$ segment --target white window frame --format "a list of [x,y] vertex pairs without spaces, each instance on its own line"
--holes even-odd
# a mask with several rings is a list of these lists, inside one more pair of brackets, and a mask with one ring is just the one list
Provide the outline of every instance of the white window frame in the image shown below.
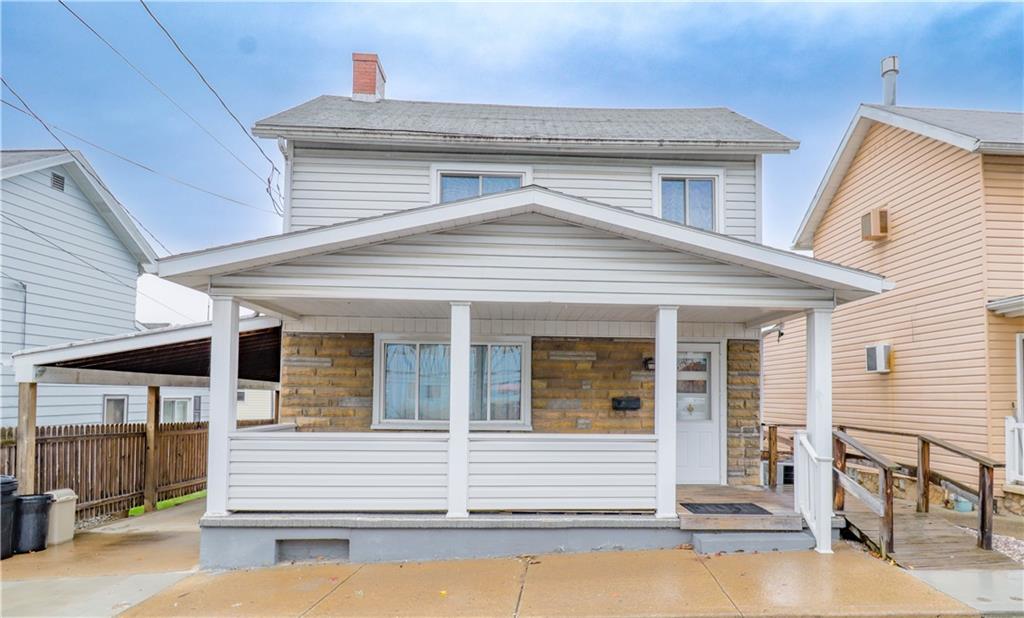
[[[182,396],[168,396],[166,397],[161,397],[160,412],[160,423],[192,422],[193,416],[194,399],[192,397]],[[168,401],[186,401],[186,412],[184,421],[177,421],[173,420],[169,421],[164,421],[164,414],[165,406]]]
[[[373,419],[371,429],[387,430],[394,429],[429,430],[447,430],[449,423],[445,421],[397,419],[385,419],[383,415],[384,371],[384,344],[450,344],[450,339],[443,335],[423,335],[396,333],[375,333],[374,340]],[[517,344],[523,346],[521,365],[521,418],[516,421],[470,421],[470,430],[475,431],[531,431],[531,388],[532,338],[528,336],[492,336],[480,337],[472,336],[470,345],[486,345]]]
[[124,400],[124,413],[123,418],[119,423],[127,423],[129,416],[129,395],[125,394],[103,394],[103,402],[101,412],[103,424],[108,424],[106,419],[107,401],[111,399],[120,399]]
[[666,179],[677,179],[686,180],[711,179],[713,183],[713,232],[720,233],[725,233],[725,179],[726,169],[719,167],[689,166],[675,166],[671,167],[652,167],[652,207],[653,213],[657,218],[662,218],[662,201],[661,180]]
[[441,200],[441,174],[456,175],[482,175],[521,176],[521,188],[533,184],[533,167],[529,165],[513,165],[463,162],[451,162],[447,163],[435,163],[430,166],[430,186],[431,204],[438,204]]

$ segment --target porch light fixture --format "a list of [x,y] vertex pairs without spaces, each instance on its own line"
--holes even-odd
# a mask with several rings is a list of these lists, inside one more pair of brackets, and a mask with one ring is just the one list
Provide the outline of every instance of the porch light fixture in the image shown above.
[[643,367],[645,371],[654,371],[655,367],[655,359],[652,357],[645,357],[643,360]]

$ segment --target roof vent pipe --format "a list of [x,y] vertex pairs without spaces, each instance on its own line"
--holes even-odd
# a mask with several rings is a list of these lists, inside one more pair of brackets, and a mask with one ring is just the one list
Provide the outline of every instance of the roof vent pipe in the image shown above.
[[883,105],[892,106],[896,104],[896,88],[897,76],[899,73],[899,61],[898,56],[893,55],[885,58],[881,61],[881,74],[883,81]]

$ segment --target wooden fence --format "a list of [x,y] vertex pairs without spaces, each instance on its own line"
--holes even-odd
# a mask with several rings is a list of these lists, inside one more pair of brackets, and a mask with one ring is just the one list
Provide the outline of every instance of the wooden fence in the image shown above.
[[[102,515],[123,513],[132,507],[143,504],[146,469],[146,423],[49,426],[38,426],[36,432],[36,487],[43,492],[61,488],[71,488],[78,496],[76,517],[80,520]],[[187,422],[183,423],[162,423],[157,434],[157,499],[162,500],[195,492],[205,488],[207,456],[207,422]],[[0,474],[16,475],[16,450],[14,427],[0,428]],[[239,421],[239,426],[250,426],[274,422],[273,420]]]

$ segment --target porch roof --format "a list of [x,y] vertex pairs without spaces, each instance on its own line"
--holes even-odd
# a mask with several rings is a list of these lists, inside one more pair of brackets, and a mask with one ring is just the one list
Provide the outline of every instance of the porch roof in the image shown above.
[[[209,381],[211,326],[209,321],[65,343],[15,352],[12,356],[17,382],[68,383],[206,387]],[[279,381],[281,323],[277,318],[257,317],[241,320],[239,324],[239,388],[274,389]]]
[[[716,233],[710,232],[534,186],[528,186],[518,190],[405,211],[162,258],[157,268],[160,276],[191,287],[217,292],[217,283],[237,274],[287,263],[304,258],[396,242],[413,236],[432,234],[529,215],[540,215],[560,222],[643,243],[653,250],[683,253],[718,264],[733,266],[816,290],[819,302],[824,291],[830,302],[842,303],[876,294],[892,287],[882,276]],[[543,293],[517,298],[512,302],[549,302]],[[677,273],[665,268],[648,274],[670,282]],[[231,292],[245,299],[246,284],[234,281]],[[608,304],[629,304],[630,298],[613,299],[614,292],[607,297]],[[361,298],[357,295],[344,300],[383,300],[379,298]],[[558,302],[556,290],[552,292],[550,302]],[[686,294],[686,287],[678,287],[680,298]],[[600,298],[586,302],[601,304],[605,298]],[[544,289],[542,280],[538,279],[538,290]],[[502,300],[497,298],[479,298],[471,300]],[[653,304],[646,299],[635,304]],[[790,303],[789,309],[800,308]]]

